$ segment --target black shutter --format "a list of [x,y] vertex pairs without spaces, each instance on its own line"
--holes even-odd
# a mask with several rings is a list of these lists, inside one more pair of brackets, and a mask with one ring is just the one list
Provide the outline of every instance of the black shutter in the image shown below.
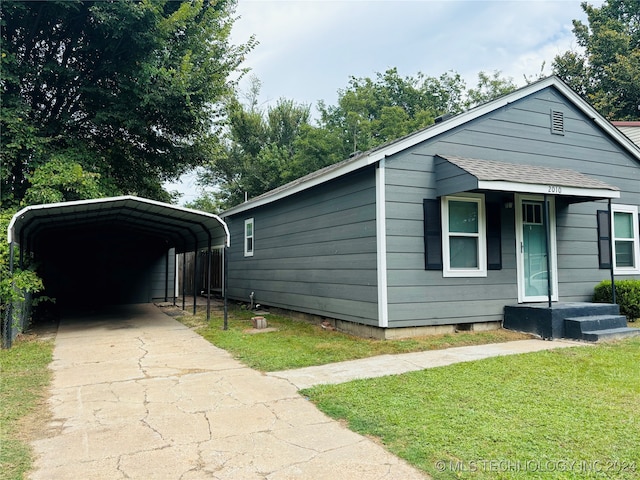
[[423,202],[424,224],[424,237],[425,259],[425,270],[442,270],[443,266],[442,255],[441,213],[440,206],[440,201],[436,199],[425,199]]
[[597,210],[597,217],[598,241],[599,265],[600,269],[611,269],[611,257],[610,253],[611,251],[610,244],[611,240],[610,229],[610,219],[608,210]]
[[487,266],[488,270],[502,270],[501,239],[501,205],[498,203],[486,203],[487,227]]

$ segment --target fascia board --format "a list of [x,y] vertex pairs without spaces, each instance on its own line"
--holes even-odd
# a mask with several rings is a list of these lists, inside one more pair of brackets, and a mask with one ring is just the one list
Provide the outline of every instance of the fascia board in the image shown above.
[[616,190],[589,188],[584,188],[552,185],[548,184],[533,184],[503,181],[481,181],[478,181],[478,189],[482,190],[511,192],[535,194],[546,194],[556,196],[564,196],[585,197],[606,199],[620,198],[620,192]]

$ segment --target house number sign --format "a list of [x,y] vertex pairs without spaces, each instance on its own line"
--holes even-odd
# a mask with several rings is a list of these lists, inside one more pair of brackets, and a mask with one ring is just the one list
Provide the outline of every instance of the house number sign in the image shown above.
[[548,193],[562,194],[562,188],[561,186],[553,185],[548,185]]

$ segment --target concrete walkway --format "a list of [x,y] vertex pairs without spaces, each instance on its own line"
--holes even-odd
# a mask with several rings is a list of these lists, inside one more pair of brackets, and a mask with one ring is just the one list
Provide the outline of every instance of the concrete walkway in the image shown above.
[[266,375],[287,380],[299,389],[307,388],[319,384],[336,384],[358,379],[372,378],[449,365],[456,363],[478,360],[491,357],[524,353],[588,344],[562,340],[548,341],[529,339],[493,344],[449,348],[444,350],[436,350],[393,355],[385,355],[318,366],[268,373]]
[[296,392],[296,387],[286,380],[266,376],[243,365],[152,305],[135,305],[105,313],[62,320],[55,341],[50,406],[53,416],[50,428],[32,443],[36,456],[31,480],[106,479],[172,480],[219,479],[372,479],[401,480],[426,478],[423,474],[389,453],[374,441],[354,433],[323,414]]
[[53,419],[48,430],[32,443],[37,457],[30,479],[141,479],[191,480],[200,479],[365,479],[406,480],[427,478],[423,474],[389,453],[374,441],[354,433],[323,414],[297,393],[297,389],[320,383],[337,383],[351,379],[385,375],[489,357],[575,345],[569,342],[547,342],[532,340],[373,358],[264,375],[243,365],[152,305],[134,305],[62,320],[56,336],[50,402]]

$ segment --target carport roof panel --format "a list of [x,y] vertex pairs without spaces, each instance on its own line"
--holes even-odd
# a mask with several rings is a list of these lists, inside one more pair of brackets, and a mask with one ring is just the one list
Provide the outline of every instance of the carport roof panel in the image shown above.
[[207,248],[211,239],[223,239],[218,242],[229,245],[229,232],[226,224],[217,215],[133,196],[115,197],[29,206],[16,213],[9,224],[8,231],[9,244],[22,236],[36,235],[39,230],[50,228],[60,228],[82,223],[90,223],[95,225],[119,223],[126,224],[138,221],[149,231],[159,235],[174,239],[178,236],[184,238],[183,244],[198,248]]

